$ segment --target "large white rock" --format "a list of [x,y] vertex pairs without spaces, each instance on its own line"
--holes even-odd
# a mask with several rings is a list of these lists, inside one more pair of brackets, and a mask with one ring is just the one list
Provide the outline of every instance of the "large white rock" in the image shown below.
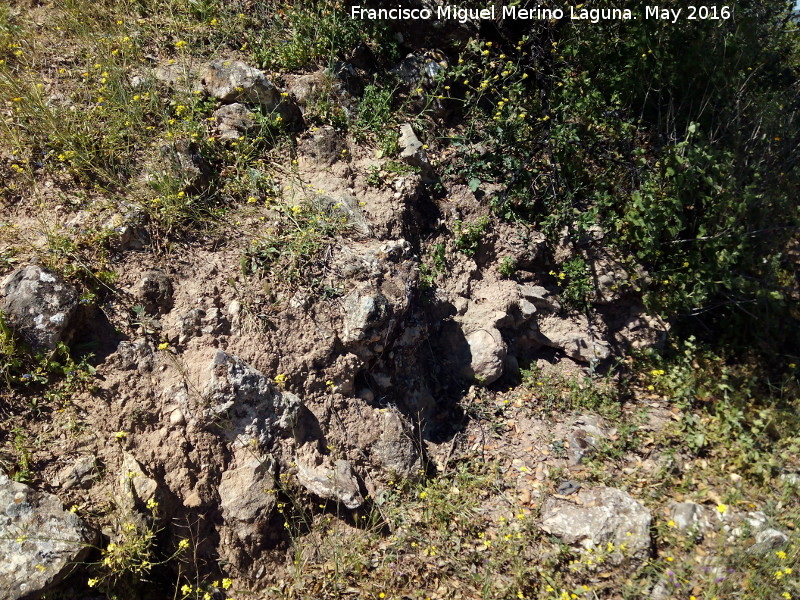
[[65,510],[56,496],[35,490],[28,486],[8,479],[6,475],[0,472],[0,599],[12,600],[35,596],[56,584],[69,574],[75,566],[85,559],[90,550],[94,537],[78,516]]
[[201,74],[201,81],[209,95],[225,103],[242,102],[264,106],[267,111],[275,109],[280,101],[280,92],[267,78],[261,71],[240,61],[228,60],[214,60],[206,65]]
[[77,308],[78,302],[77,290],[59,276],[36,265],[30,265],[19,269],[10,274],[3,283],[0,292],[3,297],[0,307],[9,326],[36,350],[43,349],[53,349],[62,338]]
[[627,559],[639,562],[647,559],[651,542],[650,534],[651,512],[622,490],[600,486],[582,491],[568,500],[552,497],[547,498],[543,504],[541,514],[541,528],[546,532],[557,537],[567,544],[587,549],[599,546],[606,548],[609,541],[616,548],[607,559],[614,564],[620,564]]

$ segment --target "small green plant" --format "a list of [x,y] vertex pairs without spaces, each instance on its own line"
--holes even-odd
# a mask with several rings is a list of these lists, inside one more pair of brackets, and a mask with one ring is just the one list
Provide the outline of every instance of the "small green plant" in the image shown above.
[[398,111],[393,103],[396,92],[396,88],[380,85],[375,82],[366,86],[359,104],[357,116],[352,125],[351,129],[356,140],[361,141],[371,141],[377,143],[379,148],[378,157],[393,157],[399,152],[398,134],[396,130]]
[[[156,524],[159,519],[159,503],[154,499],[149,499],[146,504],[147,514],[139,514],[129,507],[117,507],[113,524],[109,532],[111,538],[109,543],[99,549],[100,555],[98,562],[90,564],[92,575],[86,582],[89,587],[103,590],[110,594],[122,593],[127,594],[147,579],[155,569],[180,559],[191,550],[191,542],[187,539],[179,540],[173,551],[165,555],[159,550],[159,535],[162,531]],[[184,585],[185,597],[196,590],[190,586],[191,590],[187,591]],[[221,587],[227,590],[231,584],[225,580],[227,584]]]
[[558,281],[562,288],[560,297],[567,307],[577,310],[586,311],[589,307],[593,290],[590,271],[585,261],[580,257],[573,257],[562,264],[561,272],[557,274]]
[[0,312],[0,375],[5,381],[10,388],[13,380],[17,378],[23,363],[18,345],[13,333],[6,323],[2,312]]
[[569,376],[558,374],[546,374],[538,367],[533,366],[521,370],[522,386],[520,392],[525,398],[533,397],[536,401],[532,406],[548,414],[572,410],[585,409],[596,411],[605,416],[614,418],[620,415],[620,392],[619,385],[612,372],[603,378],[597,377],[593,378],[585,375]]
[[253,240],[241,259],[241,266],[244,273],[252,275],[263,275],[271,273],[286,281],[296,280],[302,275],[309,275],[312,267],[323,249],[333,242],[334,235],[345,225],[335,209],[327,210],[314,201],[307,201],[289,205],[277,205],[282,217],[276,228],[259,238]]
[[506,256],[502,260],[498,268],[498,270],[501,276],[506,279],[510,279],[516,271],[516,262],[512,257]]
[[465,224],[460,221],[456,221],[455,226],[455,248],[468,257],[474,257],[478,250],[482,239],[489,228],[490,220],[488,216],[483,216],[472,222]]
[[16,458],[16,464],[12,465],[10,470],[13,474],[12,478],[21,483],[29,483],[33,481],[34,475],[31,469],[32,456],[27,439],[26,433],[20,426],[15,426],[11,431],[13,439],[14,454]]
[[368,170],[367,184],[373,187],[382,187],[396,178],[406,174],[419,172],[419,168],[394,160],[390,160],[380,166],[376,165],[371,165]]
[[446,257],[446,244],[440,241],[431,248],[430,260],[423,261],[420,267],[420,275],[421,285],[425,290],[434,287],[436,279],[441,275],[446,275],[449,270]]
[[331,64],[340,56],[344,56],[363,42],[376,41],[375,48],[388,55],[396,54],[396,45],[388,35],[388,28],[383,24],[350,18],[345,5],[333,4],[320,0],[312,0],[301,5],[288,2],[271,3],[255,6],[249,19],[260,26],[247,31],[247,45],[252,51],[253,56],[262,68],[293,70],[305,68],[313,64]]

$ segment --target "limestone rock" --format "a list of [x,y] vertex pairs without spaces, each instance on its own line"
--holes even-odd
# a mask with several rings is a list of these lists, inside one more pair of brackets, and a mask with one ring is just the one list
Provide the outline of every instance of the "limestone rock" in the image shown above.
[[338,460],[334,462],[328,457],[316,456],[311,462],[298,456],[297,463],[297,481],[310,492],[322,498],[329,499],[341,502],[346,508],[353,509],[360,507],[364,502],[357,479],[350,463],[344,460]]
[[9,480],[5,474],[0,473],[0,597],[6,600],[13,600],[35,597],[70,574],[75,566],[85,559],[95,538],[78,516],[63,509],[61,502],[56,496],[37,491],[25,485]]
[[635,304],[613,307],[616,319],[608,319],[607,321],[612,332],[612,338],[615,345],[626,351],[653,348],[662,348],[667,340],[669,325],[656,316],[646,314],[644,307],[640,304]]
[[245,465],[224,472],[218,489],[223,517],[227,526],[231,528],[240,540],[246,543],[254,541],[254,537],[269,519],[276,504],[274,475],[275,471],[275,463],[271,456],[263,460],[252,458]]
[[[398,413],[392,410],[386,410],[382,412],[383,420],[380,437],[374,448],[374,452],[382,467],[391,474],[406,479],[414,479],[421,468],[421,463],[419,454],[410,435],[410,428]],[[371,390],[365,390],[371,394]]]
[[151,371],[154,365],[154,354],[153,347],[144,339],[129,341],[122,341],[118,344],[114,359],[121,370],[128,370]]
[[639,265],[628,265],[615,257],[607,249],[593,249],[591,267],[594,281],[592,297],[592,302],[596,304],[609,304],[618,301],[626,295],[635,295],[645,286],[649,283],[649,277],[645,270]]
[[518,291],[521,298],[530,303],[536,308],[536,311],[555,312],[560,310],[561,306],[558,300],[558,294],[542,286],[525,284],[518,285]]
[[168,313],[172,309],[173,303],[173,287],[170,278],[163,271],[156,269],[152,269],[145,272],[142,278],[137,284],[133,290],[133,294],[146,313],[152,315]]
[[[170,61],[159,65],[152,71],[152,78],[161,83],[183,93],[189,93],[201,89],[196,80],[198,75],[196,67],[186,63]],[[131,79],[132,88],[143,87],[149,82],[147,77],[138,76]]]
[[77,459],[70,465],[66,467],[57,475],[56,480],[62,489],[67,490],[76,487],[89,488],[98,475],[98,471],[95,457],[91,456],[85,456]]
[[399,139],[400,153],[400,158],[410,165],[422,169],[424,173],[430,170],[431,166],[427,154],[422,143],[417,137],[410,123],[405,123],[400,126],[400,135]]
[[391,73],[397,76],[404,85],[411,87],[416,87],[419,85],[433,85],[437,77],[443,70],[447,68],[447,62],[446,57],[443,52],[437,50],[434,50],[422,53],[410,53],[396,65],[391,69]]
[[331,77],[327,75],[324,69],[298,77],[288,89],[289,93],[294,97],[301,109],[305,112],[306,108],[323,98],[332,90],[334,84]]
[[179,139],[170,144],[166,144],[161,147],[161,163],[148,169],[146,176],[148,182],[157,181],[164,178],[173,178],[179,181],[184,192],[193,192],[200,191],[208,185],[212,172],[211,164],[201,152],[199,146],[194,142],[184,139]]
[[254,113],[241,103],[234,103],[229,105],[224,105],[212,113],[218,131],[220,140],[233,140],[238,139],[253,129],[256,124]]
[[332,72],[326,68],[318,71],[300,76],[291,84],[288,90],[297,103],[303,113],[319,102],[331,102],[342,107],[344,111],[348,112],[355,107],[355,102],[344,79],[347,75],[338,76],[336,71]]
[[772,528],[765,528],[758,532],[755,537],[755,544],[748,549],[748,552],[752,554],[765,554],[783,547],[789,542],[789,537],[785,532]]
[[472,377],[479,382],[487,385],[499,379],[503,372],[504,364],[507,353],[507,348],[498,329],[480,329],[469,334],[466,338],[471,355],[470,370]]
[[120,202],[119,211],[110,216],[103,226],[110,236],[109,241],[113,248],[120,251],[131,250],[141,250],[149,243],[150,237],[146,225],[147,218],[145,212],[139,207]]
[[137,509],[142,513],[150,500],[157,501],[158,483],[147,474],[146,474],[141,465],[130,453],[124,452],[118,481],[119,491],[119,504],[129,510]]
[[542,344],[563,350],[568,357],[578,362],[589,363],[601,361],[609,357],[611,352],[607,343],[592,333],[591,329],[584,316],[568,319],[550,315],[540,320],[538,325],[540,336],[539,340]]
[[677,502],[670,505],[670,516],[676,527],[679,531],[689,532],[694,531],[699,534],[710,525],[709,520],[702,505],[692,502]]
[[370,336],[370,331],[378,328],[386,322],[390,313],[388,301],[382,294],[370,286],[366,285],[355,290],[344,299],[345,319],[343,332],[340,337],[343,343],[347,343],[364,340]]
[[237,357],[218,349],[209,367],[211,374],[205,393],[212,407],[209,411],[209,416],[227,415],[230,425],[224,428],[225,434],[236,447],[257,447],[265,450],[270,448],[277,436],[286,433],[291,433],[296,423],[301,402],[298,397],[288,392],[277,390],[266,376],[245,363]]
[[201,69],[200,80],[202,86],[208,94],[226,104],[239,103],[260,106],[265,114],[275,112],[280,115],[286,124],[302,123],[302,115],[298,106],[291,100],[282,96],[289,96],[280,92],[261,71],[241,61],[227,60],[214,60]]
[[274,110],[280,101],[280,91],[266,77],[261,71],[241,61],[227,60],[214,60],[206,65],[201,74],[201,81],[207,93],[211,96],[225,103],[242,102],[261,106],[267,111]]
[[[618,549],[611,553],[608,560],[615,564],[621,564],[626,558],[641,561],[646,559],[651,543],[649,531],[651,522],[651,514],[647,509],[625,492],[620,490],[603,486],[579,491],[576,502],[550,497],[543,504],[541,514],[541,528],[546,532],[559,538],[565,543],[572,546],[581,546],[587,549],[612,542]],[[618,550],[624,544],[625,550]]]
[[3,298],[0,308],[4,314],[6,323],[35,350],[52,349],[62,340],[78,305],[78,292],[59,276],[36,265],[30,265],[21,268],[10,274],[3,283],[1,290]]

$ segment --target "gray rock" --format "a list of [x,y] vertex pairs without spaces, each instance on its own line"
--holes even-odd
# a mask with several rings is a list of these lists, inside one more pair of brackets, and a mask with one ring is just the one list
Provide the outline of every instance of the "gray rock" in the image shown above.
[[779,530],[771,528],[765,528],[758,532],[755,537],[755,544],[748,549],[748,552],[752,554],[766,554],[769,552],[785,546],[789,541],[789,536],[785,533]]
[[208,185],[212,171],[210,163],[201,152],[197,144],[188,140],[181,139],[161,147],[161,154],[162,162],[148,173],[146,179],[150,183],[169,178],[178,180],[184,192],[195,192],[203,189]]
[[559,495],[563,495],[565,496],[570,495],[579,491],[581,487],[580,483],[572,480],[568,480],[560,483],[556,490]]
[[417,54],[413,53],[409,54],[391,69],[391,73],[395,75],[406,85],[410,87],[415,87],[421,84],[430,86],[434,84],[438,75],[446,68],[447,64],[445,55],[440,51],[435,50],[424,53]]
[[344,300],[345,319],[342,333],[340,338],[345,344],[364,340],[368,338],[371,330],[381,327],[388,320],[390,309],[387,299],[370,285],[365,285],[351,292]]
[[164,314],[168,313],[173,307],[173,287],[170,279],[162,270],[152,269],[145,272],[142,278],[136,285],[133,291],[133,294],[139,304],[143,307],[145,312],[151,315]]
[[555,312],[561,309],[557,293],[553,292],[542,286],[523,284],[518,285],[519,294],[521,298],[531,303],[538,311]]
[[144,339],[131,341],[122,341],[118,344],[116,352],[116,359],[120,369],[125,370],[151,371],[154,365],[154,356],[153,347]]
[[340,109],[346,114],[352,114],[357,107],[357,103],[352,94],[353,92],[362,93],[363,87],[358,80],[359,79],[348,74],[347,69],[337,70],[322,69],[316,72],[300,76],[291,84],[288,90],[297,103],[303,113],[321,102],[334,105],[334,110]]
[[421,168],[424,173],[430,170],[431,166],[426,152],[422,143],[417,137],[411,125],[407,123],[400,126],[400,135],[399,139],[400,153],[400,158],[410,165]]
[[276,505],[275,486],[274,476],[275,472],[275,463],[273,457],[269,456],[264,460],[253,458],[240,467],[224,472],[218,488],[222,513],[225,523],[243,543],[248,544],[256,541],[258,535],[268,521]]
[[746,514],[745,520],[753,532],[758,532],[766,528],[769,524],[769,520],[766,514],[762,511],[751,511]]
[[60,501],[56,496],[34,490],[28,486],[9,480],[5,474],[0,473],[0,599],[11,600],[36,597],[65,578],[90,552],[94,537],[78,516],[64,510]]
[[466,339],[471,355],[470,369],[472,377],[482,384],[487,385],[499,379],[503,372],[504,364],[507,353],[507,348],[499,331],[494,328],[489,329],[480,329],[469,334]]
[[293,96],[303,112],[307,108],[328,95],[329,92],[333,91],[334,83],[333,78],[326,74],[325,69],[298,77],[289,88],[289,93]]
[[672,592],[671,588],[675,586],[668,584],[667,580],[661,579],[654,586],[651,591],[649,596],[649,600],[667,600],[672,597]]
[[190,310],[181,316],[178,321],[179,333],[178,341],[181,345],[192,338],[206,334],[221,335],[229,332],[230,328],[230,322],[220,309],[213,307],[206,310],[199,308],[195,308]]
[[77,458],[74,463],[68,466],[57,475],[56,480],[62,489],[67,490],[76,487],[88,488],[99,475],[95,457],[91,456]]
[[568,453],[569,465],[575,465],[580,464],[585,457],[592,455],[601,441],[607,437],[607,432],[601,419],[592,415],[582,415],[574,421],[575,428],[570,434],[568,439],[569,443]]
[[[152,78],[161,83],[183,93],[189,93],[201,89],[196,80],[198,75],[197,69],[189,64],[184,64],[176,62],[168,62],[158,65],[152,72]],[[133,77],[131,83],[132,87],[144,87],[151,81],[148,77]]]
[[224,60],[216,60],[207,64],[201,71],[201,84],[208,94],[224,103],[240,103],[260,106],[265,113],[275,112],[281,116],[285,123],[290,124],[302,122],[302,115],[298,106],[288,98],[288,94],[282,94],[266,77],[261,71],[240,61]]
[[[374,448],[374,453],[383,467],[391,474],[404,479],[415,479],[421,468],[420,456],[411,437],[411,429],[398,413],[392,410],[384,410],[383,415],[383,420],[380,438]],[[374,395],[370,390],[362,390],[368,393]]]
[[539,321],[539,340],[542,344],[562,350],[567,356],[578,362],[587,363],[599,362],[609,357],[611,352],[607,343],[594,335],[584,317],[568,319],[559,318],[554,315],[550,315]]
[[641,304],[635,303],[628,306],[622,305],[613,307],[615,313],[620,317],[609,320],[609,326],[612,331],[612,337],[615,344],[626,351],[653,348],[662,348],[666,341],[669,329],[669,325],[656,316],[646,314],[644,308]]
[[670,504],[670,516],[677,529],[684,532],[694,532],[700,535],[710,524],[704,509],[701,505],[691,502],[681,502]]
[[149,233],[146,227],[146,214],[141,208],[123,203],[119,207],[119,211],[110,216],[102,227],[109,233],[109,241],[113,248],[120,251],[129,250],[141,250],[149,243],[150,239]]
[[550,497],[543,502],[541,513],[541,528],[546,532],[559,538],[565,543],[572,546],[581,546],[587,549],[613,542],[616,549],[609,555],[608,560],[613,564],[620,564],[627,559],[638,561],[646,560],[651,542],[649,531],[651,520],[651,512],[625,492],[614,488],[597,487],[580,491],[575,502]]
[[280,101],[280,91],[266,77],[261,71],[241,61],[227,60],[214,60],[206,65],[200,75],[202,84],[209,95],[225,103],[241,102],[261,106],[267,111],[275,110]]
[[78,292],[59,276],[36,265],[29,265],[12,272],[3,283],[1,289],[3,298],[0,309],[5,316],[5,322],[35,350],[54,349],[59,341],[62,341],[78,306]]
[[129,510],[145,511],[147,503],[151,501],[158,501],[159,486],[155,480],[146,474],[141,465],[130,453],[124,452],[118,480],[119,493],[118,500],[119,505]]
[[608,304],[619,301],[625,295],[635,294],[637,289],[649,283],[649,277],[642,267],[638,265],[631,267],[618,260],[605,250],[599,250],[591,265],[591,269],[595,279],[593,288],[592,301],[597,304]]
[[278,435],[292,432],[297,422],[301,401],[297,396],[285,391],[278,391],[266,376],[245,363],[237,357],[218,350],[210,365],[211,376],[206,387],[205,396],[211,405],[207,416],[217,416],[226,413],[230,425],[223,428],[226,436],[237,447],[255,447],[268,450]]
[[234,103],[229,105],[224,105],[212,113],[216,125],[219,132],[219,139],[224,140],[233,140],[238,139],[256,127],[256,122],[254,113],[241,103]]
[[364,502],[357,479],[350,463],[344,460],[336,460],[332,465],[329,457],[318,457],[314,464],[304,464],[302,459],[298,458],[297,465],[297,481],[310,492],[322,498],[334,500],[342,503],[346,508],[353,509],[360,507]]

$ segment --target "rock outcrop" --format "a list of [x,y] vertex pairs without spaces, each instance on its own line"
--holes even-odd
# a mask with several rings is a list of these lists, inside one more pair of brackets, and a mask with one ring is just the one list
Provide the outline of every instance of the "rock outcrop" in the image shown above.
[[26,485],[9,480],[7,476],[0,472],[0,599],[11,600],[36,597],[65,578],[90,552],[94,537],[78,516],[64,509],[59,499],[53,495],[37,491]]
[[284,434],[291,434],[296,423],[301,402],[298,397],[288,392],[278,390],[267,377],[238,358],[219,350],[215,354],[210,366],[211,375],[208,382],[205,395],[210,403],[209,416],[228,420],[227,425],[222,428],[225,436],[236,447],[270,449],[277,436]]
[[640,562],[646,559],[651,545],[650,533],[651,515],[647,509],[625,492],[614,488],[594,487],[580,492],[568,500],[550,497],[543,504],[541,514],[541,528],[546,532],[559,538],[566,544],[592,550],[601,545],[605,550],[610,542],[614,548],[609,555],[609,561],[617,565],[626,560]]
[[35,350],[52,350],[63,339],[78,306],[78,294],[74,287],[68,283],[59,275],[36,265],[29,265],[15,271],[8,276],[0,288],[3,297],[0,309],[5,316],[6,323]]

